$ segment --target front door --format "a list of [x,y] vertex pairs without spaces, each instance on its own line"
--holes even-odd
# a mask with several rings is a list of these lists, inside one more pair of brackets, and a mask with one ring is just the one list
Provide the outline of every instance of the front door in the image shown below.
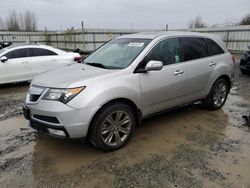
[[18,49],[8,52],[5,54],[4,55],[9,59],[5,62],[0,62],[0,83],[6,83],[20,81],[24,81],[31,80],[32,76],[31,70],[31,66],[28,55],[29,56],[27,48],[23,48],[25,49]]
[[141,85],[143,113],[144,116],[170,108],[179,105],[183,104],[185,102],[186,86],[187,88],[186,77],[186,67],[185,63],[182,63],[182,57],[180,51],[180,47],[178,38],[169,38],[161,41],[153,47],[153,48],[145,58],[144,60],[145,64],[149,61],[152,60],[162,61],[164,66],[162,70],[158,71],[151,71],[144,73],[140,73],[140,77]]

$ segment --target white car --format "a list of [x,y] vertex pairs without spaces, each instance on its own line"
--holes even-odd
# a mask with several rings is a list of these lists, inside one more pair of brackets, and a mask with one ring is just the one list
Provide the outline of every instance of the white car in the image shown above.
[[1,49],[0,52],[0,84],[27,81],[32,80],[33,77],[41,73],[54,69],[69,65],[70,64],[75,63],[75,61],[79,61],[80,57],[79,53],[67,52],[50,46],[42,45],[22,45],[16,46],[14,45],[9,47]]

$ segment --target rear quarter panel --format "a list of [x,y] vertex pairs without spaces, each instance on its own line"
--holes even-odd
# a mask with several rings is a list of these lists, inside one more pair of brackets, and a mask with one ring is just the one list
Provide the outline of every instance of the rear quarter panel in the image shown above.
[[215,81],[220,77],[224,75],[229,77],[232,83],[233,83],[234,71],[234,64],[232,60],[232,56],[228,51],[227,53],[220,55],[215,56],[216,65],[213,72],[212,73],[209,79],[207,87],[205,92],[205,96],[208,95],[209,92]]

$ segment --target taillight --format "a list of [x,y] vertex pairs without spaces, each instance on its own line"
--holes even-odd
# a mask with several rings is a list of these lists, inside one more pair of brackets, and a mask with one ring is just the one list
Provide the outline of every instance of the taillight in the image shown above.
[[82,61],[82,57],[80,56],[78,56],[74,58],[74,61],[78,62],[78,63]]
[[236,63],[235,57],[232,55],[232,59],[233,63]]

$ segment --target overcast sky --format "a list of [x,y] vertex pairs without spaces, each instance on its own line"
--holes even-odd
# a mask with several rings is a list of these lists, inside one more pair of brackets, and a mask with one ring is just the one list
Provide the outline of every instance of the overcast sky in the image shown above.
[[231,21],[235,22],[240,20],[245,15],[250,12],[250,0],[145,0],[141,1],[137,0],[0,0],[0,17],[5,18],[12,10],[16,10],[18,12],[23,12],[26,10],[31,10],[35,12],[37,17],[38,23],[40,29],[47,27],[48,30],[53,29],[64,29],[72,27],[79,28],[81,27],[81,20],[83,20],[86,28],[131,28],[132,26],[136,29],[163,29],[168,22],[170,29],[182,28],[186,28],[190,20],[198,15],[202,16],[204,22],[210,25],[224,23],[227,21]]

